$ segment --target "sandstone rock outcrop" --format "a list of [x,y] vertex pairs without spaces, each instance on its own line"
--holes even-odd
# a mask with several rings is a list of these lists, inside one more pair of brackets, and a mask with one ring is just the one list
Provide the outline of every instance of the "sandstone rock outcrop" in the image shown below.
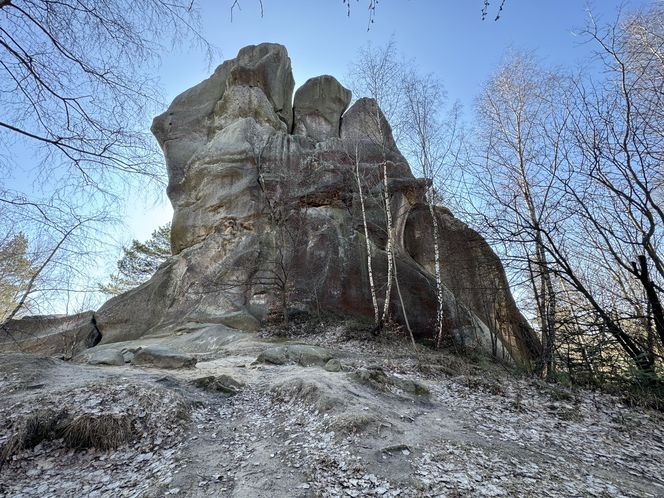
[[[406,314],[417,340],[427,341],[434,337],[436,301],[429,213],[423,200],[427,181],[415,178],[393,139],[391,129],[375,101],[361,97],[347,110],[351,93],[329,75],[310,79],[297,91],[291,105],[294,84],[286,48],[274,43],[243,48],[237,57],[220,65],[211,77],[177,97],[165,113],[155,118],[152,129],[164,152],[169,176],[168,194],[175,210],[172,225],[172,256],[147,283],[109,301],[94,314],[103,344],[175,333],[182,322],[214,323],[251,331],[272,314],[297,310],[374,317],[369,289],[365,239],[355,170],[359,169],[365,202],[374,275],[380,300],[386,286],[386,221],[382,198],[384,161],[387,166],[391,208],[395,226],[395,255],[403,306],[394,288],[390,300],[390,314],[402,324]],[[445,298],[445,333],[448,340],[489,351],[508,360],[527,364],[538,354],[539,342],[512,300],[501,263],[483,239],[442,207],[436,210],[440,225]]]
[[331,138],[339,137],[341,117],[350,103],[352,95],[350,91],[344,87],[332,76],[324,75],[307,80],[295,93],[293,105],[294,121],[294,127],[293,134],[307,136],[319,142]]
[[29,316],[18,319],[10,320],[0,327],[0,351],[40,352],[61,356],[68,359],[86,349],[94,347],[101,341],[102,336],[97,327],[95,317],[92,311],[70,315],[43,315]]
[[[166,112],[153,120],[152,131],[163,149],[169,176],[168,193],[175,211],[172,227],[174,254],[207,236],[217,223],[216,214],[208,209],[216,204],[219,208],[221,200],[215,198],[216,193],[244,173],[228,167],[221,177],[221,171],[211,171],[212,177],[206,178],[205,162],[214,170],[214,160],[223,156],[232,163],[234,153],[240,159],[255,151],[245,150],[249,145],[244,138],[252,134],[250,122],[259,127],[265,126],[287,132],[292,126],[292,94],[294,86],[290,60],[284,46],[266,43],[243,48],[236,58],[225,62],[216,69],[212,76],[177,97]],[[180,209],[182,204],[186,206],[197,201],[201,209]],[[199,163],[194,174],[190,166],[191,162]],[[208,158],[202,157],[202,153],[214,154]],[[223,199],[231,201],[228,191]],[[215,185],[215,179],[223,183]]]

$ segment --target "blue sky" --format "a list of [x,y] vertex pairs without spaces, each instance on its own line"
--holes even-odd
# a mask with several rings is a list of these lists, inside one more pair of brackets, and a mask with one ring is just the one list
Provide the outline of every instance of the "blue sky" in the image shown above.
[[[242,46],[268,41],[282,43],[288,48],[297,85],[318,74],[331,74],[341,79],[358,48],[368,42],[383,44],[393,35],[406,58],[415,58],[422,71],[437,73],[452,96],[470,104],[478,87],[496,67],[509,48],[533,50],[546,62],[555,65],[569,65],[589,54],[589,48],[582,44],[583,38],[575,34],[588,20],[587,9],[591,8],[595,15],[607,21],[614,18],[622,2],[618,0],[602,0],[589,3],[579,0],[507,0],[501,19],[494,22],[492,14],[483,22],[480,16],[483,0],[382,0],[377,9],[374,23],[367,32],[366,0],[352,0],[352,12],[349,18],[341,0],[262,0],[266,11],[261,19],[258,0],[241,0],[242,11],[235,9],[232,23],[230,17],[230,0],[202,0],[203,34],[221,50],[221,60],[234,57]],[[161,75],[168,100],[207,76],[208,71],[201,57],[194,53],[175,53],[164,56]],[[646,5],[646,1],[631,0],[627,6]],[[495,13],[497,6],[491,5],[490,14]]]
[[[342,81],[348,66],[359,48],[369,42],[380,46],[393,37],[406,59],[414,59],[421,72],[436,74],[446,88],[450,99],[463,103],[465,121],[472,123],[472,104],[480,86],[492,73],[509,49],[533,51],[546,65],[573,68],[591,56],[591,48],[579,34],[588,21],[589,11],[601,21],[610,22],[615,18],[621,5],[627,10],[652,3],[644,0],[597,0],[593,2],[578,0],[507,0],[500,20],[493,21],[499,0],[492,0],[487,19],[481,20],[482,0],[381,0],[376,11],[375,21],[368,32],[367,0],[351,0],[352,11],[349,18],[342,0],[263,0],[264,14],[261,18],[258,0],[240,0],[241,10],[235,9],[231,23],[230,0],[202,0],[203,35],[221,51],[219,58],[208,67],[201,52],[184,47],[163,55],[159,76],[166,100],[170,102],[175,96],[208,76],[213,68],[224,60],[235,56],[242,46],[268,41],[287,45],[297,86],[313,76],[330,73]],[[128,210],[126,239],[148,237],[152,230],[170,219],[170,207],[165,196],[159,201],[137,201],[130,204]]]

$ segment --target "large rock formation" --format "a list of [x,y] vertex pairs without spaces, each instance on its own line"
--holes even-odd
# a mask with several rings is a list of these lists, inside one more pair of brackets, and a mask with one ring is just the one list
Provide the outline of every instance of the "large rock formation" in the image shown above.
[[[435,334],[436,299],[430,214],[423,200],[427,181],[414,178],[407,163],[395,145],[390,128],[375,101],[361,98],[347,111],[351,93],[330,76],[311,78],[297,92],[291,106],[294,82],[286,49],[273,43],[243,48],[236,58],[219,66],[211,77],[177,97],[165,113],[155,118],[152,129],[164,152],[169,176],[168,194],[173,205],[172,244],[173,255],[146,284],[107,302],[94,316],[104,343],[174,333],[182,322],[216,323],[245,330],[256,329],[270,314],[299,310],[373,317],[367,265],[367,254],[356,171],[360,176],[366,207],[375,281],[380,302],[386,287],[386,223],[383,203],[382,163],[387,165],[391,212],[394,218],[398,282],[403,304],[395,286],[390,297],[390,313],[399,323],[408,320],[417,339],[430,341]],[[443,208],[437,208],[445,289],[445,338],[527,364],[537,355],[538,341],[512,300],[500,261],[481,237]]]

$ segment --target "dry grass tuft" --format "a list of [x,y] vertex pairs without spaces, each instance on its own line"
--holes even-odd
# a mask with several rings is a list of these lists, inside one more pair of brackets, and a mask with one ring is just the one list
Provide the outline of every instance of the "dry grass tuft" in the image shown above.
[[59,411],[46,410],[33,413],[19,422],[12,437],[10,437],[0,449],[0,466],[10,460],[13,455],[25,449],[29,449],[34,447],[44,440],[56,439],[61,431],[66,421],[68,415],[65,410]]
[[51,410],[43,410],[31,414],[18,423],[13,435],[0,448],[0,467],[5,463],[11,460],[13,456],[23,450],[33,448],[44,441],[50,441],[62,438],[66,447],[77,449],[82,448],[94,448],[103,450],[116,448],[130,441],[135,432],[132,417],[127,415],[111,414],[83,414],[72,418],[66,410],[57,411]]
[[128,442],[133,436],[133,425],[131,417],[126,415],[110,414],[84,414],[76,417],[68,423],[62,435],[66,445],[71,448],[94,448],[103,450],[116,448]]

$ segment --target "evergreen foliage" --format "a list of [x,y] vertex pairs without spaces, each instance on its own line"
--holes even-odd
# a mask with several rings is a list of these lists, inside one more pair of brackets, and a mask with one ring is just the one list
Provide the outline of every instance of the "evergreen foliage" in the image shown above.
[[32,262],[28,256],[28,249],[29,245],[27,237],[23,233],[19,233],[8,239],[0,242],[0,323],[3,323],[6,318],[17,306],[21,293],[25,292],[29,280],[34,271]]
[[147,241],[143,242],[134,239],[129,247],[123,247],[123,255],[117,263],[118,271],[111,275],[109,282],[99,286],[102,292],[112,295],[117,295],[127,291],[147,281],[156,271],[161,264],[171,255],[170,238],[171,227],[169,223],[155,230]]

